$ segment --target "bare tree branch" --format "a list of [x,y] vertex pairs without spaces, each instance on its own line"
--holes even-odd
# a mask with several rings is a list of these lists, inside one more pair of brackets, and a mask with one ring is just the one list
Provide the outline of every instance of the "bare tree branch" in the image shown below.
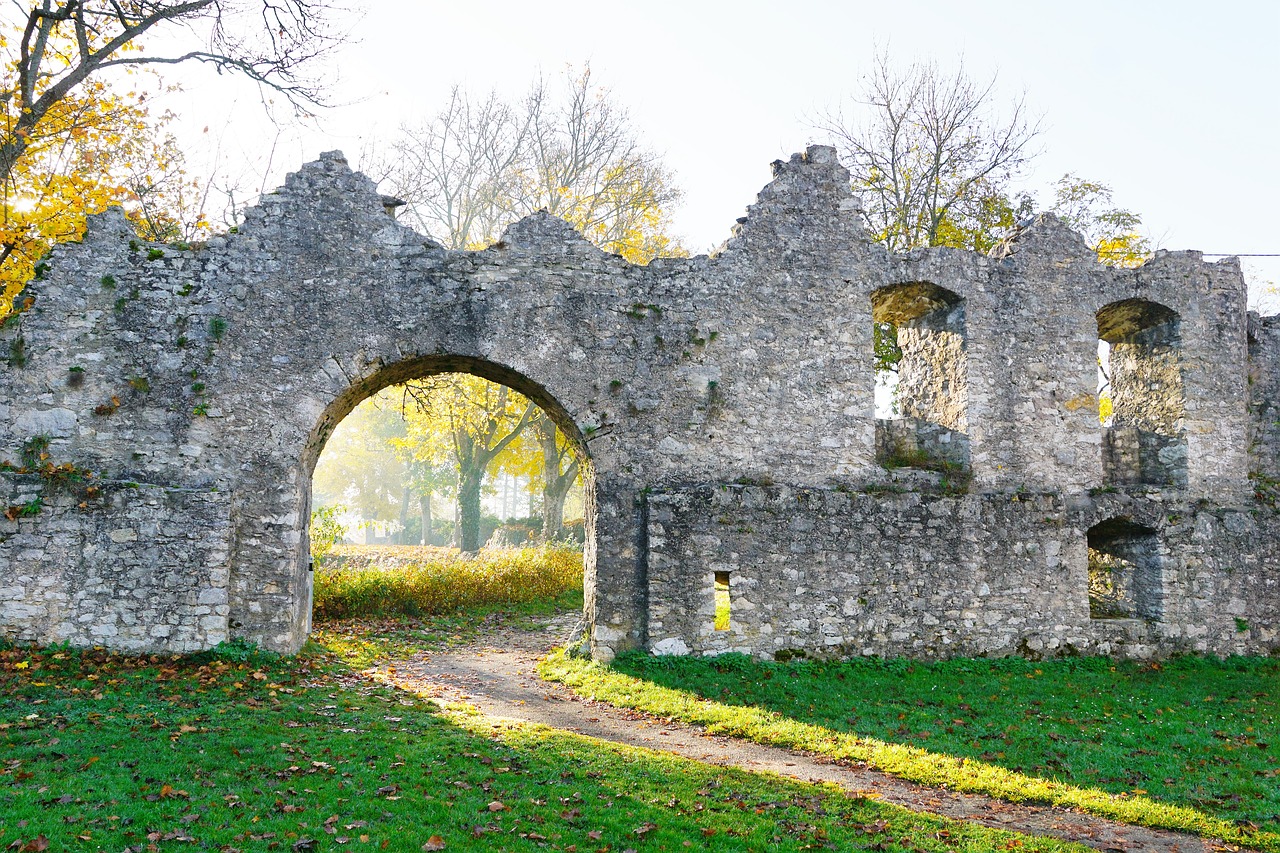
[[[13,124],[0,137],[0,180],[6,180],[47,114],[88,79],[108,68],[200,62],[239,74],[282,93],[296,108],[320,102],[320,86],[302,75],[308,63],[340,40],[327,21],[333,9],[328,0],[133,0],[122,5],[118,0],[33,0],[26,8],[26,22],[11,79],[4,89],[10,100],[15,92],[20,101]],[[208,46],[169,57],[127,52],[139,39],[159,27],[208,22],[210,35]],[[260,3],[263,29],[257,33],[234,31],[226,26],[229,19],[243,17],[243,9]],[[64,64],[51,63],[47,45],[65,29],[67,39],[76,46],[76,56]]]
[[1023,98],[1014,101],[1003,119],[991,117],[995,78],[984,85],[975,84],[960,67],[953,75],[944,75],[934,63],[914,63],[899,71],[882,51],[863,83],[858,116],[849,116],[839,110],[827,113],[817,123],[817,128],[833,137],[851,174],[854,192],[863,200],[863,214],[872,233],[894,251],[940,244],[949,226],[963,229],[982,216],[983,204],[1032,158],[1040,124],[1029,117]]
[[637,245],[665,225],[666,212],[681,198],[673,177],[657,155],[645,148],[625,112],[604,90],[592,84],[590,70],[567,77],[565,91],[557,98],[544,78],[536,80],[522,102],[511,104],[492,92],[480,98],[455,87],[446,108],[427,121],[402,127],[400,137],[378,170],[390,186],[390,192],[408,202],[408,217],[451,248],[480,248],[494,241],[508,223],[541,209],[568,220],[603,247],[643,261],[660,253],[679,254],[679,246],[664,238]]

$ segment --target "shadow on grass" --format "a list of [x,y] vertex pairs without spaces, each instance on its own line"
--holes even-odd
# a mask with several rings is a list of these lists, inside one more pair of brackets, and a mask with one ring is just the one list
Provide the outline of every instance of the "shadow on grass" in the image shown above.
[[312,654],[290,659],[229,647],[196,657],[125,657],[99,652],[11,649],[0,653],[0,844],[17,849],[168,849],[165,842],[226,850],[432,849],[467,850],[609,849],[798,850],[813,848],[905,850],[1083,849],[920,815],[816,786],[712,767],[543,730],[498,728],[475,717],[443,715],[425,701],[362,678],[333,655]]

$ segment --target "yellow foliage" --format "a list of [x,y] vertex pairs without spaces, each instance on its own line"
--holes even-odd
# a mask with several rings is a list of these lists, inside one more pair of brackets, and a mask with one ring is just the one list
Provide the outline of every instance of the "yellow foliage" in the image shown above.
[[411,547],[369,549],[352,546],[335,547],[330,564],[315,574],[314,609],[316,621],[396,615],[418,616],[447,613],[463,608],[554,599],[568,591],[583,589],[583,553],[570,548],[546,546],[520,549],[485,551],[468,558],[451,549]]
[[[414,458],[426,462],[454,461],[464,466],[474,459],[481,459],[527,420],[526,411],[532,404],[526,397],[504,386],[470,374],[452,373],[433,376],[410,384],[410,394],[417,404],[403,408],[407,436],[394,442],[411,453]],[[504,446],[507,453],[500,453],[492,460],[486,459],[484,465],[504,463],[502,456],[515,453],[518,449],[514,439]]]
[[1146,262],[1152,255],[1147,240],[1136,232],[1127,232],[1101,237],[1094,248],[1100,261],[1109,266],[1128,268],[1136,268]]
[[635,164],[621,163],[608,170],[602,187],[595,192],[574,196],[566,192],[566,205],[555,212],[580,230],[587,239],[605,250],[620,255],[631,263],[644,264],[657,257],[688,257],[688,251],[666,233],[669,223],[669,214],[659,205],[658,198],[668,190],[661,176],[647,175]]
[[[0,203],[0,318],[10,312],[16,295],[35,274],[40,258],[56,243],[79,239],[83,235],[86,217],[122,203],[138,231],[148,239],[169,240],[179,236],[179,224],[158,188],[191,190],[182,186],[181,156],[171,138],[160,132],[170,116],[152,117],[146,107],[147,95],[139,91],[118,91],[92,77],[55,102],[31,132],[20,128],[18,119],[26,109],[16,72],[16,49],[21,34],[0,35],[0,51],[6,70],[0,93],[0,117],[5,122],[0,146],[23,140],[27,146],[9,174]],[[70,39],[53,35],[47,44],[44,65],[61,71],[75,61],[75,46]],[[40,75],[45,84],[57,76],[53,72]],[[44,93],[38,86],[34,98]]]

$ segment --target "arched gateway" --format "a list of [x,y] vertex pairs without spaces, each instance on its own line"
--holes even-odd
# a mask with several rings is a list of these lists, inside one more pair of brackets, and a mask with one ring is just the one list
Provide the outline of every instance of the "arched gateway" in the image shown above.
[[[0,637],[187,652],[242,635],[275,650],[296,650],[309,630],[310,596],[306,538],[311,468],[332,427],[361,400],[389,384],[442,371],[472,371],[529,395],[587,452],[594,485],[586,561],[588,636],[599,658],[636,646],[672,653],[738,650],[758,654],[1156,653],[1169,650],[1258,651],[1278,646],[1277,525],[1248,482],[1275,482],[1277,325],[1244,316],[1244,285],[1234,262],[1206,266],[1195,253],[1163,254],[1138,271],[1100,268],[1080,239],[1047,216],[991,258],[941,249],[893,257],[867,239],[834,151],[818,146],[783,163],[719,255],[633,266],[588,244],[565,223],[541,213],[515,224],[485,252],[448,252],[388,217],[372,184],[333,153],[305,166],[249,212],[239,232],[190,249],[139,243],[116,211],[94,218],[82,243],[59,247],[19,301],[30,306],[0,329],[0,460]],[[1166,483],[1112,484],[1105,473],[1096,394],[1098,310],[1133,298],[1166,305],[1179,316],[1179,479]],[[903,284],[949,294],[964,307],[964,371],[943,390],[964,401],[964,417],[923,437],[930,451],[877,454],[872,296]],[[1161,557],[1161,607],[1142,618],[1091,618],[1088,579],[1090,532],[1101,518],[1138,518]],[[715,626],[715,581],[728,590],[729,626]]]

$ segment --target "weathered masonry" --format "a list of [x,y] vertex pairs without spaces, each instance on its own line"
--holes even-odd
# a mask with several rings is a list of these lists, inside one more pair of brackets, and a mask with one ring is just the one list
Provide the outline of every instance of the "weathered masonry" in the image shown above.
[[[639,268],[594,248],[560,220],[535,214],[485,252],[448,252],[387,216],[373,185],[333,153],[305,166],[251,211],[240,231],[191,250],[137,242],[117,212],[95,217],[82,244],[59,247],[20,300],[31,304],[0,332],[0,460],[0,509],[0,635],[12,640],[188,652],[241,636],[282,651],[297,649],[309,631],[311,590],[306,533],[312,467],[330,431],[357,403],[386,385],[442,371],[469,371],[512,386],[545,407],[590,458],[586,607],[592,651],[601,658],[638,645],[658,652],[855,655],[1264,653],[1280,650],[1280,528],[1273,506],[1280,474],[1280,321],[1246,315],[1244,282],[1234,261],[1206,265],[1196,253],[1162,253],[1136,271],[1102,268],[1077,235],[1045,216],[991,256],[939,249],[894,256],[868,240],[832,148],[814,147],[784,163],[717,256],[660,260]],[[900,354],[893,376],[878,375],[872,340],[876,326]],[[1099,421],[1100,360],[1106,367],[1111,414]],[[876,382],[897,386],[877,418]]]

